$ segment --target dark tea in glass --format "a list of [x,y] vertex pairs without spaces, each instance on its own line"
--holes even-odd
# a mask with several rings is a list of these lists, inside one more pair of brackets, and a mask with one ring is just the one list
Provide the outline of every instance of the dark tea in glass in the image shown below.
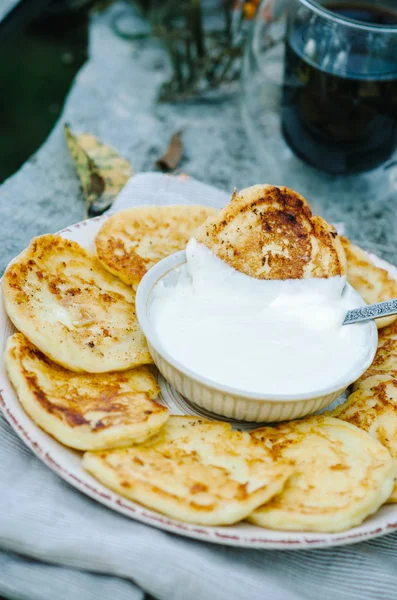
[[287,36],[283,93],[281,110],[283,134],[288,144],[299,157],[321,170],[336,174],[351,173],[373,169],[386,161],[397,145],[397,0],[394,11],[391,6],[376,2],[346,2],[323,2],[316,14],[298,10],[290,16]]

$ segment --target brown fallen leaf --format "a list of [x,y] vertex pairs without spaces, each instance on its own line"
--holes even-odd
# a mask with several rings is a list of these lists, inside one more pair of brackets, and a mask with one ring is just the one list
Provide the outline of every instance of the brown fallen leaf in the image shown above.
[[181,160],[183,152],[183,147],[180,130],[172,135],[167,149],[163,156],[159,158],[156,162],[156,166],[163,171],[167,171],[175,169],[177,167]]
[[133,170],[129,162],[123,158],[112,148],[103,144],[92,135],[87,133],[75,135],[67,124],[64,124],[64,131],[67,144],[81,182],[86,202],[86,216],[94,216],[102,213],[111,206],[112,202],[133,174]]

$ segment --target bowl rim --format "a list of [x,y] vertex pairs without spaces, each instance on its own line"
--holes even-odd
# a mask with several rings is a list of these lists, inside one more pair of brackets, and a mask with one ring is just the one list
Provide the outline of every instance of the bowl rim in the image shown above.
[[[182,250],[166,257],[153,266],[144,276],[138,286],[136,294],[136,313],[138,321],[149,345],[167,362],[184,375],[197,383],[211,389],[224,394],[249,400],[276,403],[280,401],[287,402],[299,402],[305,400],[311,400],[332,394],[338,391],[342,392],[362,375],[372,363],[377,350],[378,332],[375,321],[371,321],[366,324],[372,329],[368,340],[372,343],[372,348],[366,361],[361,364],[344,380],[339,380],[337,384],[308,393],[292,394],[272,394],[268,396],[257,392],[250,392],[222,384],[197,373],[176,359],[164,348],[157,335],[148,313],[148,306],[151,295],[156,285],[168,274],[186,263],[186,252]],[[358,300],[365,306],[365,302],[357,292],[346,282],[356,295]]]

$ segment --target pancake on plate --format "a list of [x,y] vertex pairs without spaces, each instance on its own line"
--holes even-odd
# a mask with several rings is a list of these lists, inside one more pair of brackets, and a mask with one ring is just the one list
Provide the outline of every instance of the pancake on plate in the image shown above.
[[[387,271],[374,265],[366,251],[351,243],[347,238],[340,237],[346,255],[347,263],[347,280],[352,286],[363,298],[368,304],[372,304],[396,298],[397,296],[397,281],[391,277]],[[377,319],[375,321],[378,328],[382,328],[389,325],[397,319],[397,315],[393,315]]]
[[126,369],[152,362],[144,336],[138,324],[135,312],[135,295],[133,290],[103,268],[97,259],[76,243],[56,235],[45,235],[33,239],[29,247],[16,258],[8,267],[3,278],[3,292],[6,311],[13,324],[36,346],[47,356],[59,364],[74,371],[101,372]]
[[[389,450],[397,469],[397,380],[378,376],[373,376],[367,380],[367,386],[363,381],[358,389],[352,393],[345,403],[335,409],[331,414],[337,418],[352,424],[365,431]],[[397,502],[397,486],[396,484],[388,500],[390,502]]]
[[346,530],[361,523],[367,516],[375,512],[389,497],[393,486],[395,470],[393,462],[388,450],[366,433],[350,424],[333,418],[320,416],[282,424],[275,427],[265,427],[250,433],[256,439],[261,439],[272,451],[275,457],[293,462],[296,470],[281,493],[266,504],[258,509],[249,517],[249,521],[259,526],[282,530],[301,531],[336,532]]
[[141,445],[124,449],[102,452],[86,452],[83,459],[83,466],[103,484],[120,494],[171,517],[203,525],[226,525],[242,520],[255,509],[281,491],[293,468],[281,460],[274,460],[265,445],[251,438],[249,434],[232,430],[229,424],[210,421],[195,417],[171,416],[157,436]]
[[121,372],[115,372],[103,374],[84,374],[68,371],[50,360],[20,333],[16,333],[8,339],[5,354],[5,363],[10,380],[24,409],[41,428],[65,445],[80,450],[97,450],[124,446],[144,441],[159,430],[168,418],[168,410],[153,400],[158,397],[159,389],[154,376],[148,367],[139,367]]
[[379,333],[377,349],[373,362],[364,374],[351,386],[354,391],[363,385],[368,388],[369,379],[375,376],[380,380],[389,379],[397,379],[397,320],[390,325],[380,330]]
[[[352,424],[367,432],[385,446],[390,452],[397,466],[397,321],[379,331],[378,349],[374,360],[369,368],[352,387],[353,391],[345,402],[329,414]],[[397,502],[397,484],[396,484],[388,502]]]
[[194,236],[196,229],[210,216],[216,214],[216,209],[210,207],[195,205],[170,205],[168,206],[141,206],[121,211],[108,218],[97,235],[95,240],[97,256],[105,268],[118,277],[124,282],[136,287],[149,268],[162,259],[176,252],[184,249],[190,238]]
[[222,259],[237,270],[257,279],[294,279],[312,277],[326,277],[346,275],[346,258],[337,232],[321,217],[313,215],[305,199],[294,191],[288,188],[261,184],[234,193],[232,200],[216,215],[205,223],[199,230],[196,237]]

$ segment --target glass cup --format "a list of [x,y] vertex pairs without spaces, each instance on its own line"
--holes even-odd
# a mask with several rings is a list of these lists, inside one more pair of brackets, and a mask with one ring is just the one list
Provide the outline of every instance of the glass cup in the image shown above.
[[258,179],[291,187],[306,196],[313,209],[335,223],[344,222],[349,234],[357,240],[364,239],[372,244],[395,244],[396,231],[397,179],[397,0],[319,0],[261,0],[246,48],[242,73],[242,103],[243,115],[258,164]]
[[395,12],[382,8],[375,2],[366,5],[353,2],[326,2],[326,8],[319,3],[308,0],[294,0],[289,3],[287,23],[283,94],[281,107],[283,133],[286,140],[295,153],[313,166],[332,173],[352,173],[375,168],[389,158],[397,144],[397,4]]

